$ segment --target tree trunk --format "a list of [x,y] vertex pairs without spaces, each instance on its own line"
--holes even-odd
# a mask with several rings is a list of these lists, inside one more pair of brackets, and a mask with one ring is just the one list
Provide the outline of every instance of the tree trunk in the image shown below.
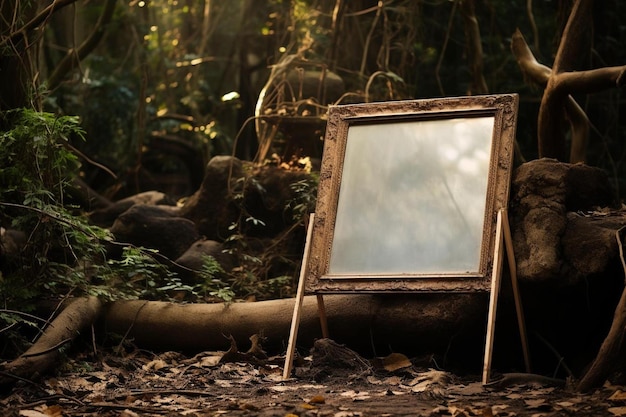
[[574,93],[590,93],[621,86],[626,82],[624,75],[626,66],[608,67],[585,71],[574,71],[576,61],[582,53],[581,46],[588,35],[588,28],[593,4],[592,0],[577,0],[573,7],[567,24],[564,30],[554,64],[552,69],[537,62],[520,32],[516,31],[512,38],[511,48],[523,73],[529,80],[545,88],[538,115],[538,143],[539,157],[555,158],[560,161],[566,161],[566,143],[563,125],[567,119],[571,127],[572,137],[569,161],[573,163],[584,162],[589,131],[589,121],[584,112],[570,95]]

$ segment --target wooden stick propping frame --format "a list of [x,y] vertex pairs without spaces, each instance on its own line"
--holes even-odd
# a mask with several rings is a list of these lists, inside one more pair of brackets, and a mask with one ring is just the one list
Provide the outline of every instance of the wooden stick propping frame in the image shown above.
[[[314,217],[314,213],[312,213],[309,218],[309,224],[308,224],[303,257],[300,272],[294,308],[292,319],[288,344],[283,372],[283,379],[288,379],[291,373],[295,351],[295,347],[300,321],[303,300],[305,293],[305,285],[309,252],[310,250],[310,243],[312,232],[312,228]],[[319,308],[319,298],[318,300],[318,310]]]
[[493,356],[493,344],[495,332],[495,323],[498,299],[501,283],[502,268],[504,251],[506,251],[512,288],[515,304],[519,330],[526,371],[531,373],[531,368],[526,329],[523,310],[518,285],[513,245],[509,222],[507,208],[498,210],[496,229],[496,239],[494,251],[492,279],[488,317],[482,383],[487,384],[490,380],[492,356]]
[[503,259],[503,246],[502,217],[502,209],[497,213],[496,236],[494,251],[490,298],[488,313],[487,329],[483,369],[482,383],[487,384],[490,380],[492,356],[493,356],[493,343],[495,331],[495,323],[498,297],[500,288]]

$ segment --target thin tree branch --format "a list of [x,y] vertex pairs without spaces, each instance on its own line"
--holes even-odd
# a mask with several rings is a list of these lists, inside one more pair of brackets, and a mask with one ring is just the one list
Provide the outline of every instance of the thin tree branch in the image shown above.
[[586,151],[591,124],[586,114],[571,95],[569,95],[567,100],[565,109],[570,126],[571,135],[570,163],[574,163],[585,162],[586,156]]
[[468,94],[484,94],[488,93],[488,88],[483,73],[483,51],[480,32],[480,27],[475,12],[475,7],[474,0],[461,0],[461,10],[463,18],[467,45],[468,57],[468,62],[472,79]]
[[583,41],[589,36],[589,25],[592,12],[593,0],[577,0],[574,4],[563,32],[552,69],[553,73],[559,73],[575,69],[576,63],[580,58]]
[[536,52],[539,53],[540,48],[539,39],[539,35],[538,31],[534,17],[533,8],[533,0],[527,0],[526,8],[529,21],[533,35],[533,41],[534,47]]
[[54,13],[64,7],[76,2],[78,0],[56,0],[43,10],[36,16],[23,26],[15,31],[3,39],[0,40],[0,47],[4,46],[9,43],[12,44],[18,41],[20,37],[25,36],[27,32],[32,30],[39,26],[49,18]]
[[457,6],[459,0],[454,0],[453,6],[450,15],[447,28],[446,35],[437,64],[435,70],[435,75],[436,79],[441,95],[444,96],[445,94],[442,83],[441,84],[440,72],[443,61],[449,40],[452,29],[455,14]]
[[622,87],[625,81],[624,73],[626,72],[626,66],[616,66],[614,67],[606,67],[585,71],[565,72],[555,75],[555,88],[563,89],[569,93],[592,93],[611,88]]
[[100,16],[93,31],[87,39],[77,48],[70,49],[66,55],[55,68],[48,79],[48,88],[51,90],[55,89],[62,81],[64,77],[90,53],[94,50],[106,32],[106,26],[112,19],[117,0],[107,0],[104,6],[104,10]]
[[543,87],[545,87],[552,71],[549,67],[538,62],[528,46],[522,33],[518,28],[513,34],[511,42],[511,50],[527,82],[531,82]]
[[364,51],[362,57],[359,74],[362,76],[364,75],[368,52],[372,36],[375,29],[377,25],[384,6],[384,1],[380,0],[377,5],[376,13],[371,26],[368,34],[365,41],[364,47]]

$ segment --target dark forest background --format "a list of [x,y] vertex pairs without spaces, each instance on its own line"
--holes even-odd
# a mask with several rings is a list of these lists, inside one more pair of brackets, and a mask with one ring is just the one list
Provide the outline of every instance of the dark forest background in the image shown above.
[[[574,1],[420,0],[60,0],[43,2],[6,0],[0,2],[0,248],[0,289],[7,306],[18,306],[43,295],[85,293],[110,297],[172,297],[172,288],[184,290],[199,299],[276,298],[294,295],[308,214],[315,209],[317,178],[328,106],[338,104],[517,92],[520,97],[515,164],[538,158],[538,115],[544,89],[525,78],[511,49],[512,36],[519,28],[538,61],[551,68]],[[222,195],[209,186],[213,204],[227,213],[216,237],[201,229],[199,235],[219,241],[217,254],[234,254],[236,267],[223,271],[214,259],[204,262],[196,282],[189,284],[164,266],[181,255],[166,257],[140,239],[123,249],[108,229],[127,206],[117,212],[113,202],[151,190],[166,193],[170,205],[186,206],[186,222],[198,221],[191,213],[210,161],[217,156],[233,156],[243,162],[239,179],[230,168],[226,179],[213,178],[204,182],[228,184]],[[620,87],[589,94],[573,94],[591,122],[584,162],[607,171],[619,198],[626,183],[625,109]],[[592,9],[587,35],[563,42],[576,55],[575,71],[616,66],[626,63],[626,5],[618,0],[576,2]],[[113,213],[109,223],[97,223],[94,209],[106,209]],[[611,68],[606,79],[622,83],[623,69]],[[554,104],[546,114],[560,120],[567,132],[567,123]],[[161,244],[162,225],[146,234]],[[184,240],[196,236],[175,227]],[[200,205],[199,214],[219,218]],[[593,83],[576,91],[596,91]]]
[[[214,155],[233,154],[245,160],[255,160],[258,144],[254,118],[257,100],[273,69],[329,70],[340,77],[344,87],[339,97],[313,97],[319,107],[303,116],[322,116],[326,105],[356,102],[515,92],[521,96],[518,130],[517,162],[537,158],[536,125],[542,90],[526,83],[509,48],[512,33],[519,27],[540,63],[551,65],[572,1],[418,0],[375,1],[371,0],[138,0],[122,1],[72,1],[47,16],[28,37],[27,56],[19,58],[28,73],[23,96],[16,98],[12,82],[2,90],[3,108],[30,104],[56,114],[79,116],[87,139],[74,144],[87,156],[118,174],[118,180],[94,165],[84,164],[84,180],[113,200],[144,189],[161,188],[179,197],[192,193],[198,185],[206,162]],[[576,98],[592,121],[587,163],[607,169],[616,185],[623,183],[625,156],[622,90],[616,89]],[[579,62],[579,70],[624,64],[625,60],[626,5],[616,0],[594,3],[593,24]],[[24,45],[13,34],[45,8],[40,2],[6,1],[2,2],[4,56],[24,53]],[[303,115],[300,110],[274,103],[273,112],[279,119]],[[271,146],[295,139],[297,132],[280,132]],[[140,180],[138,172],[149,173]],[[292,156],[277,152],[283,159]]]

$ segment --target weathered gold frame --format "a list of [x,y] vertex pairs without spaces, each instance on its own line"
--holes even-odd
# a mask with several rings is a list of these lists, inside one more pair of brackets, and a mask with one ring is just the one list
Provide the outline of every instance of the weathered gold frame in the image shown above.
[[[403,101],[332,106],[329,111],[315,217],[313,221],[309,255],[306,267],[306,291],[315,293],[424,291],[439,292],[459,291],[463,292],[486,291],[490,289],[496,233],[496,222],[498,211],[507,207],[514,146],[518,101],[517,94],[496,95]],[[386,274],[356,273],[347,275],[328,274],[332,246],[349,127],[354,124],[371,124],[404,121],[414,122],[477,117],[478,116],[493,116],[494,120],[487,185],[484,225],[478,270],[471,273],[418,273]]]

